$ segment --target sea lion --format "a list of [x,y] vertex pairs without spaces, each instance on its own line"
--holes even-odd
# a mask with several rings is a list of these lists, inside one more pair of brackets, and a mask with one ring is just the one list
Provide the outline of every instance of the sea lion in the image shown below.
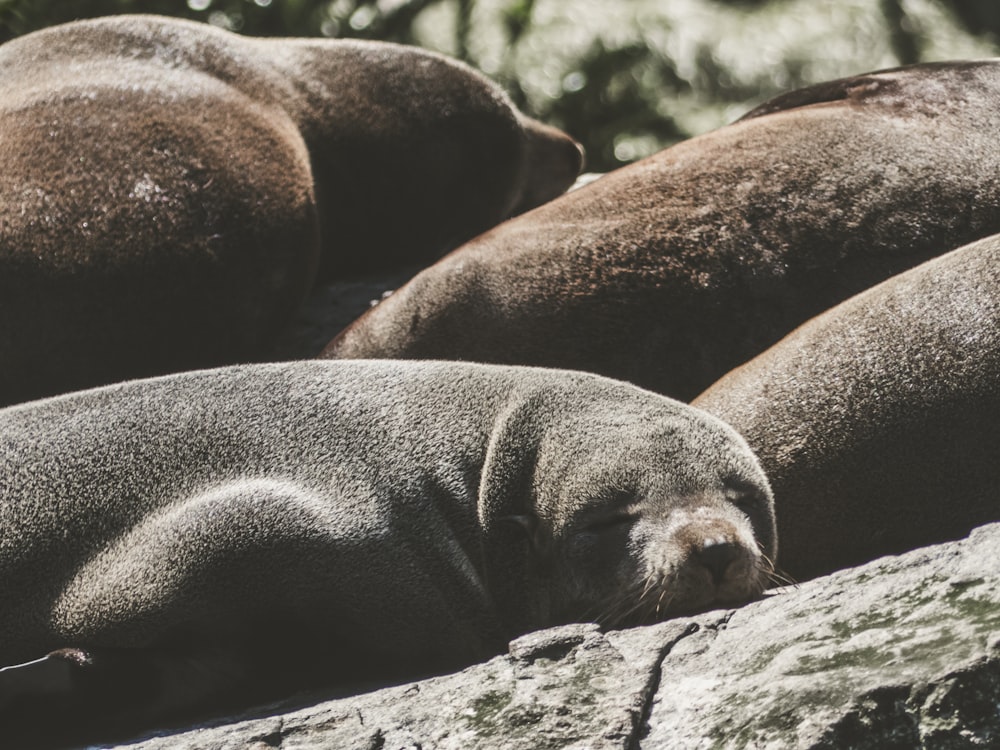
[[315,685],[405,678],[464,666],[502,651],[510,638],[532,629],[579,620],[616,626],[655,621],[671,614],[744,602],[765,588],[776,547],[770,491],[756,460],[733,429],[693,408],[626,384],[583,373],[452,363],[308,361],[226,368],[125,383],[0,410],[0,665],[22,665],[0,673],[0,721],[8,738],[13,721],[38,732],[38,715],[57,709],[70,730],[144,727],[208,706],[231,706]]
[[464,64],[416,48],[366,41],[245,38],[201,23],[131,14],[72,23],[29,34],[0,46],[0,277],[0,404],[138,376],[268,357],[267,347],[312,283],[319,265],[321,274],[435,259],[470,236],[567,188],[579,171],[581,152],[570,138],[520,114],[496,85]]
[[443,358],[553,366],[598,371],[686,401],[817,313],[886,278],[941,253],[1000,230],[1000,116],[1000,60],[910,66],[827,83],[778,98],[731,125],[677,145],[611,174],[479,236],[420,274],[342,332],[322,353],[327,357]]
[[693,402],[724,420],[744,435],[761,460],[774,490],[781,551],[780,568],[799,580],[916,547],[961,537],[977,525],[1000,519],[1000,251],[1000,238],[993,236],[954,251],[886,281],[811,320],[759,356],[724,377]]

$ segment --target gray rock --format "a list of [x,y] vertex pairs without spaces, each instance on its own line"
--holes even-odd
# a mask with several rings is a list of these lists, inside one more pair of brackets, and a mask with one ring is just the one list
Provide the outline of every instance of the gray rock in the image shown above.
[[968,539],[911,552],[770,593],[764,600],[735,611],[719,611],[626,631],[600,633],[595,625],[572,625],[531,634],[511,642],[509,654],[454,674],[300,708],[182,732],[129,745],[137,750],[253,748],[439,749],[464,748],[643,748],[932,748],[993,747],[1000,743],[1000,524],[978,528]]
[[335,700],[282,715],[248,719],[224,726],[208,727],[144,741],[128,746],[145,750],[206,750],[220,748],[391,748],[454,749],[499,747],[530,750],[551,748],[606,749],[629,747],[652,695],[652,679],[663,652],[687,633],[689,624],[675,621],[631,632],[601,634],[596,625],[571,625],[530,634],[511,643],[510,654],[454,674],[345,699]]
[[931,547],[831,575],[749,606],[684,640],[666,656],[661,668],[661,684],[650,717],[650,731],[641,748],[789,748],[984,747],[1000,741],[1000,652],[1000,525],[978,528],[967,540]]

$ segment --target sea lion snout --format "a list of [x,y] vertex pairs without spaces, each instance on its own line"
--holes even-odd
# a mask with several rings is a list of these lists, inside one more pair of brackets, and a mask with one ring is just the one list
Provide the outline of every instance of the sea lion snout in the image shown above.
[[523,188],[519,199],[512,211],[512,215],[522,213],[549,201],[565,192],[573,183],[581,171],[584,161],[584,150],[581,144],[560,130],[525,117],[524,129],[527,139],[525,164],[522,180]]
[[738,605],[759,597],[773,576],[774,536],[769,490],[765,487],[739,494],[735,500],[730,493],[706,489],[698,492],[618,492],[615,499],[607,498],[601,513],[585,513],[562,542],[563,570],[557,577],[568,600],[568,620],[595,620],[607,627],[626,627],[654,622],[715,607]]
[[[771,566],[755,538],[749,519],[733,520],[724,516],[706,517],[696,515],[678,524],[650,517],[624,518],[600,530],[589,544],[588,558],[602,558],[609,569],[599,573],[594,565],[588,565],[586,579],[591,584],[600,581],[604,584],[602,595],[596,596],[593,588],[578,596],[574,619],[595,619],[607,627],[624,627],[650,623],[719,606],[735,605],[754,599],[764,590],[770,578]],[[614,547],[619,557],[618,566],[608,566],[607,561],[616,556]]]
[[668,614],[681,614],[717,605],[737,604],[753,599],[763,591],[769,579],[770,565],[755,537],[749,518],[736,510],[707,506],[676,511],[680,518],[668,523],[660,554],[649,562],[648,578],[659,578],[664,593],[662,606]]

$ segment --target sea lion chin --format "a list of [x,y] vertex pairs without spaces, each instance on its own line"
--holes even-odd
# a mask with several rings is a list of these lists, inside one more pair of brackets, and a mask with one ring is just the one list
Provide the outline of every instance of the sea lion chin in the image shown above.
[[311,687],[368,686],[455,669],[502,652],[509,640],[531,630],[585,619],[613,627],[650,622],[711,606],[732,606],[758,595],[767,583],[777,544],[769,485],[755,458],[734,430],[702,411],[626,384],[585,373],[439,362],[317,361],[227,368],[125,383],[0,410],[0,501],[5,527],[0,562],[0,666],[0,713],[5,727],[21,726],[28,738],[46,723],[32,720],[57,707],[81,736],[133,731],[269,700]]

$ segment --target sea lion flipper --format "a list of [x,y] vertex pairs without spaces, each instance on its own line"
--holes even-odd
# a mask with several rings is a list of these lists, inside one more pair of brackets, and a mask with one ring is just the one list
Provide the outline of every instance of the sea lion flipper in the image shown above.
[[116,715],[133,710],[144,691],[136,692],[133,680],[118,681],[115,676],[116,661],[80,648],[66,648],[51,652],[42,658],[0,669],[0,726],[4,727],[4,737],[18,747],[48,746],[92,729],[94,709],[113,705]]
[[740,117],[737,122],[783,111],[834,102],[849,102],[855,104],[871,104],[912,107],[931,102],[947,103],[949,96],[955,96],[941,90],[939,83],[934,81],[935,76],[945,80],[950,75],[959,79],[970,75],[969,87],[974,86],[970,77],[983,63],[974,61],[965,61],[925,63],[920,65],[890,68],[820,83],[783,93],[764,102]]
[[190,712],[209,697],[245,686],[250,670],[239,668],[233,654],[223,650],[186,652],[182,650],[145,648],[66,648],[52,652],[37,660],[0,669],[0,726],[4,726],[4,737],[19,748],[59,746],[64,742],[125,736],[141,728],[169,722],[179,714]]
[[881,91],[893,79],[884,79],[874,75],[864,75],[826,82],[788,92],[777,96],[762,103],[738,119],[739,122],[770,114],[814,105],[847,100],[858,100],[870,97]]
[[72,690],[72,666],[70,661],[59,652],[54,652],[44,657],[21,664],[0,668],[0,715],[27,697],[64,695]]

